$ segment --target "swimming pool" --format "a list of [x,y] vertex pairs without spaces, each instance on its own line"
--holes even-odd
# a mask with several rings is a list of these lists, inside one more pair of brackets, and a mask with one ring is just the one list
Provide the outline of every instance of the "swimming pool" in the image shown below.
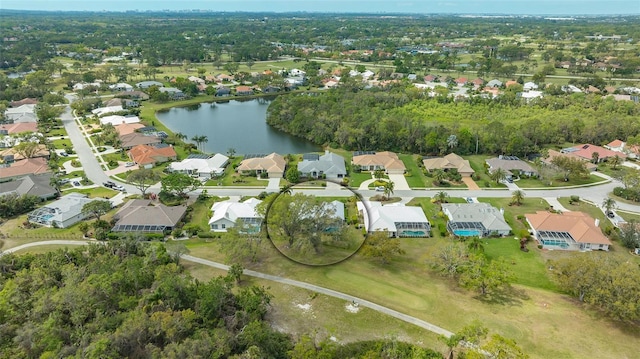
[[475,236],[479,236],[481,235],[481,231],[472,229],[457,229],[453,231],[453,233],[454,235],[462,237]]

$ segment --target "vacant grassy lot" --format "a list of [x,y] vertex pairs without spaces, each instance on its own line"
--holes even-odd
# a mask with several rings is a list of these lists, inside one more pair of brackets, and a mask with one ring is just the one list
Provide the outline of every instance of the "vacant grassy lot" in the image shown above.
[[[514,339],[534,358],[632,357],[636,349],[634,343],[640,339],[637,328],[618,325],[601,318],[598,314],[581,308],[577,303],[563,295],[545,290],[516,285],[517,293],[505,298],[481,299],[475,293],[459,289],[447,280],[434,275],[429,269],[427,264],[434,252],[450,239],[402,239],[402,244],[407,254],[385,266],[377,262],[364,259],[358,254],[349,260],[334,266],[310,268],[298,265],[279,255],[271,246],[265,247],[261,262],[250,266],[254,269],[316,284],[358,296],[431,322],[454,332],[476,318],[494,331]],[[222,260],[225,256],[220,253],[216,242],[190,241],[186,243],[192,254],[215,260]],[[519,258],[514,267],[525,273],[517,274],[520,281],[543,282],[535,278],[539,272],[535,272],[527,279],[526,271],[535,266],[535,260],[522,257],[522,263]],[[489,245],[489,255],[499,255],[500,250],[491,248],[493,244],[500,247],[501,241]],[[315,319],[328,314],[318,313]],[[558,337],[563,337],[562,344],[557,341]],[[338,308],[334,307],[329,312],[335,312]],[[536,251],[527,253],[533,256]]]

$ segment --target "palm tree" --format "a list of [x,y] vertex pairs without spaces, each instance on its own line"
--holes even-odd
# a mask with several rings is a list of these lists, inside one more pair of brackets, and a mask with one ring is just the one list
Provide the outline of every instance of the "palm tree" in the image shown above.
[[202,135],[201,137],[200,135],[200,141],[203,145],[202,146],[202,152],[206,152],[204,150],[204,144],[208,143],[208,137],[206,135]]
[[468,241],[467,246],[470,251],[481,253],[479,252],[484,252],[484,246],[482,241],[480,237],[478,236],[473,236],[468,239]]
[[184,134],[180,132],[176,132],[174,135],[175,139],[181,141],[187,139],[187,136]]
[[230,147],[229,149],[228,147],[227,153],[228,157],[233,159],[236,153],[236,149],[232,147]]
[[386,197],[387,201],[394,192],[394,186],[395,186],[394,182],[390,181],[389,181],[385,183],[384,188],[384,196]]
[[613,199],[609,197],[603,201],[602,206],[605,210],[605,213],[609,213],[614,209],[616,208],[616,201]]
[[202,141],[202,136],[195,135],[190,139],[195,142],[198,149],[200,149]]
[[384,170],[380,169],[376,169],[374,172],[374,178],[378,180],[382,179],[384,176]]
[[621,161],[621,158],[616,154],[615,156],[610,159],[613,171],[614,170],[616,170],[617,165],[619,165]]
[[457,136],[452,134],[453,135],[448,136],[446,143],[448,148],[452,149],[458,146],[458,141]]
[[448,193],[444,191],[439,191],[434,197],[436,201],[437,202],[441,204],[447,202],[447,198],[449,197]]
[[592,156],[592,160],[594,164],[597,164],[599,161],[599,153],[597,152],[593,152],[591,158]]
[[281,194],[290,195],[292,194],[292,185],[283,185],[281,189]]
[[498,168],[492,172],[490,176],[490,178],[496,182],[496,184],[500,183],[500,182],[505,180],[507,177],[506,171],[505,170],[501,168]]
[[525,196],[524,192],[520,190],[515,190],[517,191],[512,192],[512,203],[518,205],[518,206],[522,204],[523,201]]
[[444,171],[440,169],[437,169],[433,171],[433,176],[438,185],[442,184],[442,183],[446,177],[446,175]]

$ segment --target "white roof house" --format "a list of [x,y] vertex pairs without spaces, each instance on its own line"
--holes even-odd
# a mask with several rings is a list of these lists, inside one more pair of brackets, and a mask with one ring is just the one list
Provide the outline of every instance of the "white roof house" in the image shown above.
[[523,89],[526,90],[536,90],[538,89],[538,85],[533,82],[526,82],[525,84],[524,82]]
[[74,91],[83,90],[90,87],[100,88],[101,86],[101,84],[97,82],[92,82],[94,83],[77,83],[73,85],[73,89]]
[[131,91],[133,90],[133,86],[126,83],[119,83],[115,84],[109,85],[109,89],[111,90],[120,91]]
[[256,208],[262,201],[255,198],[251,198],[241,202],[226,201],[214,203],[211,209],[213,213],[212,218],[208,221],[211,230],[217,232],[227,232],[228,229],[234,227],[239,220],[241,220],[247,232],[259,232],[262,221],[262,217],[257,213]]
[[24,104],[18,107],[6,109],[5,114],[6,119],[10,120],[14,123],[37,122],[37,117],[35,113],[35,104]]
[[383,205],[379,202],[367,202],[357,202],[358,211],[363,215],[365,227],[369,233],[381,231],[388,232],[390,237],[429,237],[431,226],[421,207],[407,206],[400,204]]
[[151,87],[154,86],[161,87],[164,85],[160,82],[156,81],[141,81],[143,82],[136,83],[136,86],[142,89],[146,89]]
[[123,106],[118,105],[120,106],[110,106],[97,108],[93,110],[92,111],[93,114],[98,116],[99,117],[107,114],[119,112],[124,110]]
[[105,199],[99,198],[89,198],[85,195],[78,193],[71,193],[61,197],[57,200],[33,211],[28,216],[28,221],[50,227],[67,228],[78,222],[83,220],[90,216],[90,213],[81,211],[85,204],[96,200],[105,201]]
[[211,178],[221,176],[224,172],[225,168],[229,162],[229,158],[227,156],[220,154],[216,154],[212,157],[208,158],[187,158],[179,162],[172,162],[169,166],[169,171],[184,173],[191,175],[196,175],[203,178]]
[[306,72],[302,70],[295,68],[291,70],[290,69],[289,74],[292,76],[305,76],[306,74]]
[[113,115],[109,115],[111,116],[106,116],[99,119],[102,125],[109,124],[115,126],[123,124],[127,124],[138,123],[140,122],[140,118],[137,116],[131,116]]

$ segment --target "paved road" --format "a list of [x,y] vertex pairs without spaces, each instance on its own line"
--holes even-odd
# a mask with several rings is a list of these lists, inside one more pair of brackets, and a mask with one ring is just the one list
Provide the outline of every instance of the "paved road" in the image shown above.
[[[420,319],[363,299],[361,298],[308,283],[254,271],[250,270],[243,270],[245,275],[276,282],[305,289],[351,302],[356,302],[360,306],[366,307],[409,323],[430,331],[440,335],[450,337],[453,333],[440,327]],[[22,249],[44,245],[87,245],[91,243],[101,243],[96,241],[49,240],[29,243],[5,250],[0,255],[11,253]],[[181,255],[182,259],[211,267],[228,271],[230,267],[224,264],[189,255]]]
[[[73,145],[75,151],[88,179],[100,186],[104,181],[117,181],[106,175],[83,135],[73,115],[70,105],[67,105],[61,117],[64,126]],[[133,186],[120,181],[118,182],[125,187],[128,193],[141,193]],[[70,104],[75,98],[75,96],[68,95],[66,96]]]

